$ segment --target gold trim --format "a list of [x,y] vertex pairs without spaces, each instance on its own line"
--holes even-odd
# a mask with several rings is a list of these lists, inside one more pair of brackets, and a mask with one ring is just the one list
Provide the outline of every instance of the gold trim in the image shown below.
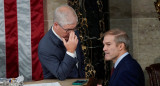
[[160,21],[160,0],[156,0],[158,1],[154,2],[154,6],[155,4],[156,11],[159,15],[159,17],[158,17]]

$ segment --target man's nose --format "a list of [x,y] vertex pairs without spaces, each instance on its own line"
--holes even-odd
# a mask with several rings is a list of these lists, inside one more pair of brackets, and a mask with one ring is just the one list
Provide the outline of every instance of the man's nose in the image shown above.
[[103,48],[103,51],[105,51],[105,45]]

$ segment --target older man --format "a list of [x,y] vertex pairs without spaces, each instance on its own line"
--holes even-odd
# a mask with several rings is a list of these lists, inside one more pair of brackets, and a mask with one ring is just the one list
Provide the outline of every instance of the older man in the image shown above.
[[78,21],[77,15],[76,14],[74,10],[70,6],[66,5],[63,5],[55,9],[54,16],[53,25],[51,28],[45,35],[41,40],[39,44],[38,51],[39,58],[42,65],[44,78],[57,78],[61,80],[65,80],[67,78],[79,78],[84,77],[85,73],[84,72],[84,55],[83,55],[78,34],[77,28],[76,28]]

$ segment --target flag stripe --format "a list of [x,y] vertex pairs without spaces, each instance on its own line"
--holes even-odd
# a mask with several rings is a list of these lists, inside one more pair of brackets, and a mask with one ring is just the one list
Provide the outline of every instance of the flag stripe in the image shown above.
[[17,77],[18,75],[18,39],[17,24],[17,11],[16,0],[4,0],[4,7],[5,11],[4,9],[5,15],[5,26],[6,42],[6,72],[7,72],[6,74],[7,78],[13,77]]
[[32,56],[32,79],[35,80],[43,79],[42,67],[41,66],[38,56],[38,45],[40,40],[44,34],[44,24],[43,9],[43,0],[38,0],[40,1],[35,0],[31,0],[30,5],[31,3],[31,29],[32,27],[31,32],[31,40]]
[[25,80],[25,81],[32,80],[39,80],[43,79],[43,74],[41,65],[38,56],[38,44],[41,38],[43,37],[44,33],[44,27],[43,8],[43,0],[0,0],[0,48],[0,77],[13,78],[18,76],[19,74],[24,76]]
[[6,54],[5,41],[5,28],[4,15],[4,0],[0,0],[0,13],[1,11],[0,16],[0,77],[4,77],[2,78],[6,77]]
[[19,63],[19,74],[24,76],[25,81],[32,80],[32,66],[31,57],[32,59],[31,52],[31,24],[30,17],[31,19],[30,14],[30,0],[17,0],[17,9],[18,25],[18,47]]

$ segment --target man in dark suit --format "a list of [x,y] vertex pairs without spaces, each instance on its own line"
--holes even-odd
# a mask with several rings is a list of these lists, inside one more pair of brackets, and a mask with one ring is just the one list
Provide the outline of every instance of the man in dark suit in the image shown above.
[[114,64],[114,70],[112,74],[109,82],[109,86],[145,86],[144,75],[142,70],[140,66],[137,62],[137,61],[133,59],[131,55],[128,53],[129,45],[129,39],[127,33],[119,29],[112,29],[110,30],[104,34],[104,38],[103,42],[104,46],[103,50],[105,54],[105,60],[111,60]]
[[41,40],[39,43],[38,49],[38,53],[40,61],[42,65],[44,78],[57,78],[60,80],[64,80],[67,78],[81,78],[85,76],[84,69],[84,57],[81,46],[80,40],[78,34],[78,30],[77,32],[76,28],[78,21],[78,19],[74,9],[67,5],[63,5],[55,9],[54,16],[53,25],[51,28],[45,35]]

